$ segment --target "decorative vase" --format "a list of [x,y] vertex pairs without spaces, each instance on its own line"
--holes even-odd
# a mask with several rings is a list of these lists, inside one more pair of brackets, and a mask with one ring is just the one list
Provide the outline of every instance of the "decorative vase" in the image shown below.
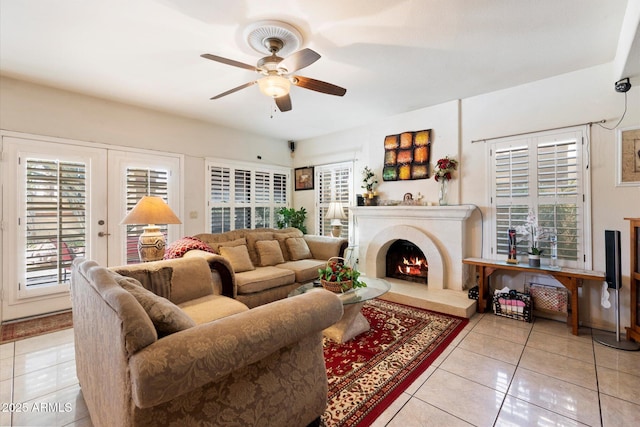
[[365,194],[364,200],[365,206],[377,206],[378,202],[378,195],[377,195],[369,193],[367,194]]
[[541,265],[540,259],[540,255],[536,255],[530,254],[528,256],[528,262],[530,267],[540,267]]
[[447,180],[443,178],[440,182],[439,197],[439,204],[440,206],[444,206],[448,205],[448,180]]

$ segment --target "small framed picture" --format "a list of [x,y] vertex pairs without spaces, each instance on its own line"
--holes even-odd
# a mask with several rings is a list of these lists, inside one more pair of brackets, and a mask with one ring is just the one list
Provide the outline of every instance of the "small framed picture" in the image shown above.
[[310,190],[314,189],[314,167],[304,167],[300,168],[297,168],[294,170],[295,174],[295,190]]
[[616,186],[640,186],[640,126],[634,127],[619,129],[617,133],[616,156],[617,175]]

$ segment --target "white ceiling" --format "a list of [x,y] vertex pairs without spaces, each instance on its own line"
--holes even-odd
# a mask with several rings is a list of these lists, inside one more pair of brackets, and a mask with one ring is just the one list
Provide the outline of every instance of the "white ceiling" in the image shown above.
[[[613,61],[628,0],[243,0],[0,0],[0,72],[7,76],[182,115],[285,140],[299,140],[373,122],[380,118],[505,88]],[[291,87],[292,112],[274,112],[274,102],[260,93],[256,85],[217,100],[208,98],[257,78],[254,72],[200,58],[205,52],[254,65],[262,55],[249,48],[242,34],[249,25],[264,18],[284,21],[296,27],[304,37],[303,45],[316,51],[323,57],[297,74],[348,88],[343,98]]]

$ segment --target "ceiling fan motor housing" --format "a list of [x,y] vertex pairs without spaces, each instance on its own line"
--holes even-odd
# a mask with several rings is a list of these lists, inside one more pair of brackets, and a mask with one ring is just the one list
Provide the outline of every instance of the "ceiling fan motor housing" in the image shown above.
[[273,55],[261,58],[257,63],[257,68],[263,71],[263,74],[286,74],[287,70],[282,68],[278,68],[278,64],[284,59],[274,54]]

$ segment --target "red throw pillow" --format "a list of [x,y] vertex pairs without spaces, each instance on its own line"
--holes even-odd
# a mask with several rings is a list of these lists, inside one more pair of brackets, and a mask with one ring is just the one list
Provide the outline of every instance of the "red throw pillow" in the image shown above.
[[216,253],[211,247],[204,242],[194,237],[190,237],[186,236],[171,243],[165,250],[164,259],[180,258],[184,256],[184,254],[190,250],[197,249],[205,251],[212,253]]

